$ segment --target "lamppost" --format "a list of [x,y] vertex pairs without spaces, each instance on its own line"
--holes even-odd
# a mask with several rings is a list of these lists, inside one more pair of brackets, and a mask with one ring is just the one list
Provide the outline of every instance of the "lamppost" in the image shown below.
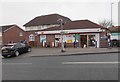
[[64,34],[63,29],[63,25],[64,23],[62,19],[61,19],[56,20],[60,23],[61,33],[60,31],[61,35],[61,52],[65,52],[65,50],[63,40],[63,32]]
[[[110,39],[110,33],[107,33],[108,43],[108,48],[112,47],[111,46]],[[115,3],[111,3],[111,26],[109,27],[112,27],[112,21],[113,23],[112,18],[112,5]]]
[[112,21],[113,23],[112,18],[112,5],[115,3],[111,3],[111,28],[112,26]]

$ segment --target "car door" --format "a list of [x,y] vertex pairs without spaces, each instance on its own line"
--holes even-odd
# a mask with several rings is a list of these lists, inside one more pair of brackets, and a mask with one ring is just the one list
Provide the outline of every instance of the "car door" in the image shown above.
[[20,48],[22,53],[25,53],[26,51],[25,44],[21,43],[20,44]]
[[24,53],[24,49],[22,45],[19,43],[16,45],[16,47],[19,52],[20,53]]

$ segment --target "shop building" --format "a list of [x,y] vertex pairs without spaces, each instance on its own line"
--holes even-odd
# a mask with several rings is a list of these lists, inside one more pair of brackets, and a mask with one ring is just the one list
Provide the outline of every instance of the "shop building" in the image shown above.
[[[58,14],[51,14],[49,15],[45,15],[36,17],[24,25],[26,30],[26,39],[30,44],[34,46],[47,47],[61,47],[61,33],[64,33],[63,34],[63,40],[65,47],[98,47],[96,48],[103,47],[107,47],[107,40],[108,38],[106,33],[110,31],[108,29],[101,26],[89,20],[77,20],[73,21],[71,20],[67,17],[62,16]],[[58,21],[60,19],[64,20],[63,21],[63,31],[61,32],[61,27]]]

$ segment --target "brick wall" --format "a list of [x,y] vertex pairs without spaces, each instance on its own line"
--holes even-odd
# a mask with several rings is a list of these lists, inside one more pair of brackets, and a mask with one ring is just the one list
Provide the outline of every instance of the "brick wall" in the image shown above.
[[100,32],[100,46],[101,48],[105,48],[108,47],[108,43],[107,38],[101,38],[102,37],[105,35],[106,35],[107,32],[102,32],[101,34]]
[[[25,39],[24,35],[25,37],[25,32],[20,28],[18,26],[14,26],[12,27],[8,30],[5,31],[5,33],[4,31],[2,36],[3,44],[6,44],[10,41],[16,42],[20,42],[21,40]],[[20,36],[19,34],[20,32],[23,33],[23,36]]]
[[[40,42],[40,36],[35,34],[35,31],[27,31],[25,35],[25,38],[28,43],[32,46],[37,46],[41,45]],[[35,38],[35,41],[34,42],[32,41],[33,42],[29,41],[29,38],[30,34],[33,34]]]
[[51,35],[53,34],[49,35],[46,35],[46,44],[47,44],[51,45],[49,46],[52,47],[52,45],[55,41],[55,35]]

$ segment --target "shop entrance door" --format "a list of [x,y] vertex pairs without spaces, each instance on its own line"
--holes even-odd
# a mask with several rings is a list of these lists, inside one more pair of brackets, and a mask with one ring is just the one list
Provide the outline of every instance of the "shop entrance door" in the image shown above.
[[95,47],[96,45],[95,35],[88,35],[89,37],[89,47]]
[[87,47],[87,35],[80,35],[80,43],[82,48],[85,47]]

